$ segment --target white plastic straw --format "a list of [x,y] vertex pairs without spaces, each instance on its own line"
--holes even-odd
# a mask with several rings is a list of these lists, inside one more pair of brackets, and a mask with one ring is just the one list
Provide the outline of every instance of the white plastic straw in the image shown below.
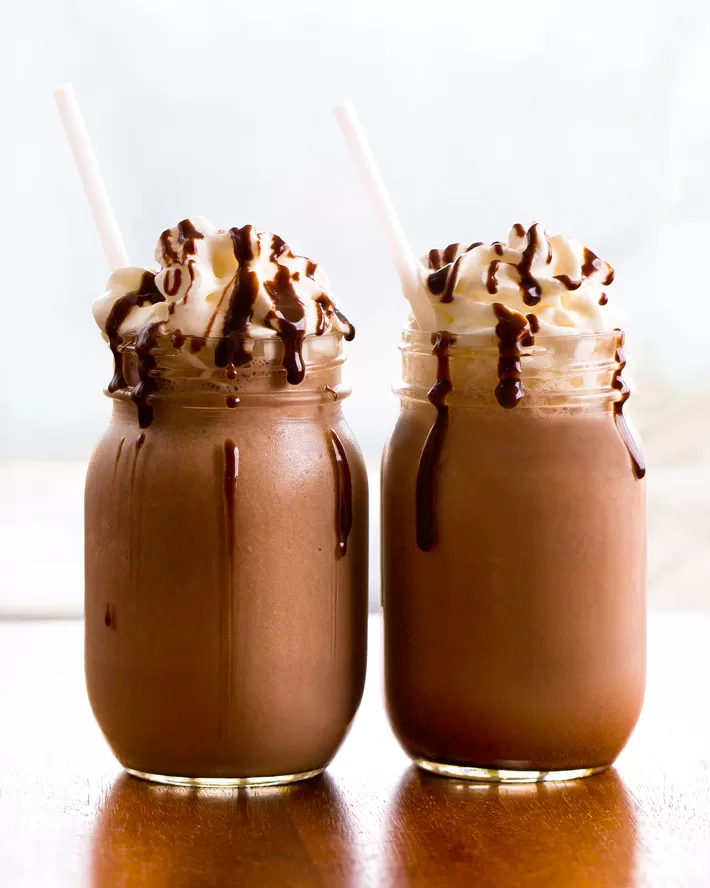
[[401,282],[403,293],[410,303],[415,318],[420,329],[432,331],[434,320],[432,308],[420,285],[417,270],[417,261],[408,243],[381,175],[366,135],[351,100],[347,98],[335,104],[333,110],[354,161],[361,180],[388,245],[391,257]]
[[130,264],[116,219],[110,204],[100,171],[72,85],[67,83],[53,90],[65,130],[71,147],[107,260],[112,271]]

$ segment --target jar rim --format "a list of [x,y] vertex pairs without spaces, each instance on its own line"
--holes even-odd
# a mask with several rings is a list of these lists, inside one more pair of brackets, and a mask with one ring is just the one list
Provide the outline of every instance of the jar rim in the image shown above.
[[[432,337],[442,332],[450,332],[454,338],[450,347],[451,351],[466,349],[477,350],[486,350],[498,347],[498,337],[493,333],[458,333],[442,329],[434,331],[424,331],[409,327],[402,327],[402,340],[407,340],[416,345],[431,346]],[[534,337],[535,346],[523,347],[523,353],[533,353],[535,349],[549,347],[559,344],[574,344],[583,342],[606,343],[613,344],[626,335],[624,330],[619,328],[599,333],[587,332],[580,332],[553,334],[536,333]]]
[[[157,354],[164,354],[178,350],[182,347],[182,343],[203,343],[203,348],[213,350],[222,342],[230,339],[230,337],[216,336],[207,337],[196,334],[187,334],[177,330],[161,333],[151,351]],[[344,335],[338,331],[330,330],[322,334],[308,333],[304,335],[303,342],[335,342],[339,340],[346,341]],[[250,336],[245,334],[242,338],[244,342],[268,345],[281,343],[282,339],[276,331],[269,331],[270,335],[258,336]],[[132,336],[123,341],[118,347],[119,352],[136,352],[137,336]],[[179,349],[175,344],[177,338],[181,344]]]

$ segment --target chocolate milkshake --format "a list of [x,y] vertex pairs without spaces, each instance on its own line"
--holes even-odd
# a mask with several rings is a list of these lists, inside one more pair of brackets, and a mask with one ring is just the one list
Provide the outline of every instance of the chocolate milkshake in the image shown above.
[[86,489],[86,679],[92,709],[118,760],[133,774],[162,782],[233,785],[290,782],[322,771],[340,746],[358,707],[365,676],[367,600],[367,482],[362,456],[341,412],[348,391],[340,379],[344,344],[354,330],[328,293],[328,281],[316,263],[293,254],[280,237],[245,227],[223,231],[195,218],[163,233],[156,254],[161,270],[125,268],[115,272],[93,311],[114,355],[114,374],[107,390],[113,402],[113,419],[91,458]]
[[437,319],[438,332],[406,330],[402,342],[401,415],[383,460],[383,593],[387,705],[393,730],[415,763],[439,774],[495,781],[557,780],[591,773],[612,764],[627,741],[642,709],[645,681],[645,495],[643,454],[622,410],[630,392],[621,375],[625,365],[623,336],[609,316],[607,289],[614,277],[611,268],[579,243],[534,227],[515,226],[507,243],[456,245],[429,254],[421,276]]

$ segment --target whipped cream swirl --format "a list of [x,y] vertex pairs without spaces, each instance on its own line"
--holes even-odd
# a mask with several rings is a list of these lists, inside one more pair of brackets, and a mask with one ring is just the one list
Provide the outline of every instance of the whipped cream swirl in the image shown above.
[[355,330],[328,293],[329,284],[326,275],[316,263],[306,257],[295,255],[279,235],[266,232],[258,233],[251,225],[226,230],[218,229],[202,216],[184,220],[161,235],[155,254],[161,270],[155,271],[132,267],[120,268],[109,277],[106,291],[93,305],[94,316],[115,357],[115,373],[108,390],[114,391],[125,386],[120,348],[131,341],[145,351],[161,337],[170,337],[177,347],[190,336],[192,350],[212,349],[216,367],[237,367],[250,362],[254,339],[280,337],[284,347],[283,363],[289,384],[300,384],[306,371],[302,355],[304,337],[332,332],[351,340]]
[[451,244],[443,250],[432,250],[422,260],[421,280],[434,311],[436,329],[462,334],[478,333],[495,336],[501,305],[524,318],[534,315],[533,325],[541,336],[606,332],[614,328],[603,307],[608,303],[606,289],[615,278],[612,267],[579,242],[559,234],[548,235],[540,224],[535,223],[526,231],[521,224],[514,225],[506,243]]

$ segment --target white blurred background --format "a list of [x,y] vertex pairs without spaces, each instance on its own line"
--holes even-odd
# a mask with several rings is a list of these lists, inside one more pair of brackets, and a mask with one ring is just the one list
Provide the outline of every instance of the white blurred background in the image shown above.
[[[79,612],[82,598],[81,504],[84,463],[108,416],[102,389],[110,375],[110,356],[91,317],[90,303],[102,291],[107,269],[53,101],[51,86],[73,80],[133,262],[149,265],[159,232],[188,215],[204,214],[220,226],[251,224],[280,233],[294,249],[321,262],[358,333],[348,362],[355,393],[347,410],[373,473],[397,412],[389,385],[397,367],[396,341],[405,312],[392,269],[331,113],[332,101],[349,94],[356,103],[411,242],[418,253],[454,240],[502,240],[513,222],[538,221],[583,241],[617,268],[611,297],[626,308],[637,389],[633,405],[650,457],[651,602],[658,607],[710,609],[710,401],[706,352],[710,263],[710,4],[705,0],[594,0],[508,0],[308,2],[231,3],[226,0],[115,0],[0,0],[0,120],[0,241],[3,258],[0,373],[0,612],[25,615]],[[373,598],[377,596],[377,547],[373,547]]]

